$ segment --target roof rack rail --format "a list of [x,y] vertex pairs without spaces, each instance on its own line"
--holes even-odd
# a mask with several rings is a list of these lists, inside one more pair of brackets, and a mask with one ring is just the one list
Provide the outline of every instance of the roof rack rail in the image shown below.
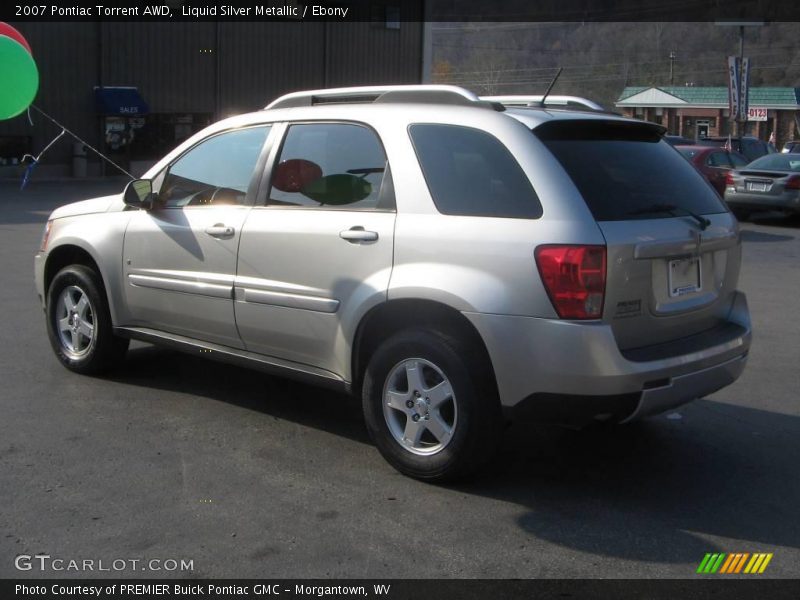
[[[605,108],[599,104],[591,100],[582,97],[563,95],[548,95],[544,102],[544,107],[558,107],[581,108],[599,112],[608,112]],[[542,107],[543,95],[507,95],[503,96],[481,96],[480,99],[491,102],[497,102],[507,107]]]
[[496,110],[504,110],[501,104],[484,101],[473,93],[461,87],[449,85],[395,85],[391,86],[370,86],[324,89],[294,92],[281,96],[266,106],[265,110],[283,108],[311,106],[323,104],[344,103],[423,103],[487,107]]

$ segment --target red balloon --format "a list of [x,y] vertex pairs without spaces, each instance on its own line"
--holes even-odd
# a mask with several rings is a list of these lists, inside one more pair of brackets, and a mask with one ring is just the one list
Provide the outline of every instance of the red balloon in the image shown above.
[[317,164],[307,160],[301,159],[290,159],[280,163],[273,171],[272,182],[272,186],[282,192],[293,193],[299,192],[308,184],[321,178],[322,176],[322,169]]
[[27,50],[29,54],[33,54],[31,48],[27,41],[21,33],[10,25],[4,22],[0,22],[0,35],[4,35],[12,39],[21,45]]

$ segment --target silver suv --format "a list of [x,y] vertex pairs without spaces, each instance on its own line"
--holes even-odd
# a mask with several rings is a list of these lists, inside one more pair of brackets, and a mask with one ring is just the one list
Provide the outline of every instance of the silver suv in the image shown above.
[[68,369],[97,374],[123,358],[130,339],[138,339],[325,385],[361,396],[367,428],[382,455],[402,473],[425,480],[453,479],[467,474],[491,458],[507,418],[522,418],[571,423],[633,421],[713,392],[733,382],[743,370],[752,334],[745,296],[736,289],[742,251],[737,222],[704,178],[662,139],[663,127],[597,111],[589,101],[527,102],[486,100],[451,86],[396,86],[300,92],[279,98],[262,111],[226,119],[185,141],[121,194],[65,205],[51,214],[35,264],[35,279],[54,353]]

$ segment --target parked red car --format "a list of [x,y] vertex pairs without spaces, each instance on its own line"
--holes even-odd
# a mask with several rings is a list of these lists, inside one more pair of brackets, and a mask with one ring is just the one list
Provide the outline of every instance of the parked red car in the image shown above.
[[728,151],[722,148],[696,145],[679,145],[674,147],[704,175],[721,196],[725,194],[726,174],[733,169],[743,167],[750,162],[742,155],[734,151]]
[[778,152],[772,143],[764,141],[752,136],[743,136],[741,139],[737,136],[727,137],[719,136],[717,137],[708,137],[698,139],[696,143],[700,145],[722,148],[728,145],[735,151],[741,154],[750,162],[765,155]]

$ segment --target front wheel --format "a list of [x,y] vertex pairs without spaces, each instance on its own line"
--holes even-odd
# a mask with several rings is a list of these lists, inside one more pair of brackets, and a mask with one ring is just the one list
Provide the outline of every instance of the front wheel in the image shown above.
[[454,480],[471,474],[490,460],[496,451],[502,420],[496,391],[488,370],[490,366],[475,357],[481,354],[467,344],[441,333],[419,330],[409,330],[394,335],[381,345],[370,360],[365,373],[362,398],[366,423],[371,437],[385,459],[403,474],[423,480],[434,481]]
[[128,346],[128,340],[114,335],[108,304],[100,278],[93,270],[81,265],[71,265],[57,272],[48,290],[46,310],[48,338],[59,361],[70,370],[84,374],[97,374],[108,370],[123,358]]

